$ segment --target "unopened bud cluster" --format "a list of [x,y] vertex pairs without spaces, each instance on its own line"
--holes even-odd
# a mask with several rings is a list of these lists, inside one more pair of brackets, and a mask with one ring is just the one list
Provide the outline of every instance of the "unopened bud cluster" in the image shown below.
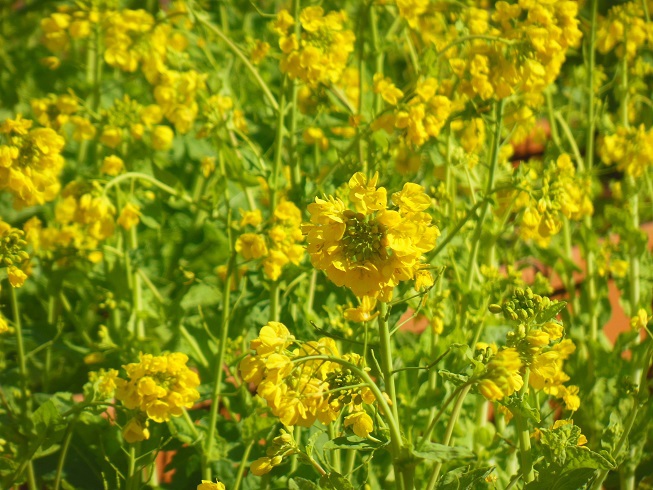
[[24,238],[24,231],[14,228],[8,228],[2,235],[0,239],[0,266],[5,267],[9,267],[14,265],[18,265],[29,259],[28,253],[24,250],[27,245],[27,243]]
[[527,321],[534,318],[548,308],[553,302],[549,298],[534,294],[530,288],[523,289],[521,288],[516,288],[512,297],[502,305],[493,304],[489,306],[489,310],[493,313],[502,313],[507,320],[520,321]]
[[291,433],[290,433],[281,428],[280,435],[274,438],[270,446],[267,448],[265,457],[260,458],[253,462],[250,468],[254,475],[260,476],[269,472],[274,467],[280,465],[285,457],[299,452],[297,445]]

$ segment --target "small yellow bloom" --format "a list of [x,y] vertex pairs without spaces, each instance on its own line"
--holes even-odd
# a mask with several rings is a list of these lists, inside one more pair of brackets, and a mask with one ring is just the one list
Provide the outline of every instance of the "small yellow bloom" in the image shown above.
[[6,317],[3,316],[5,315],[0,315],[0,335],[9,331],[9,328]]
[[168,126],[158,125],[154,127],[152,132],[151,139],[152,148],[156,150],[168,150],[172,146],[172,142],[174,137],[174,131]]
[[124,164],[123,160],[119,157],[115,155],[111,155],[104,158],[102,166],[100,172],[112,176],[116,176],[124,171]]
[[261,476],[270,472],[273,468],[272,463],[272,459],[268,457],[263,457],[258,459],[251,463],[250,467],[250,471],[256,476]]
[[201,159],[200,165],[202,173],[205,178],[207,178],[215,171],[216,165],[216,157],[207,156]]
[[136,418],[132,418],[125,426],[122,431],[123,437],[127,443],[133,443],[138,442],[149,439],[150,433],[147,427],[147,422],[144,423]]
[[116,148],[122,141],[122,130],[117,127],[107,126],[109,127],[105,127],[100,137],[100,142],[106,146],[112,148]]
[[255,227],[259,226],[262,221],[262,212],[258,209],[249,211],[241,209],[240,212],[242,217],[240,223],[240,228],[248,225]]
[[26,279],[27,279],[27,275],[22,270],[15,266],[11,266],[7,269],[10,285],[15,288],[19,288],[23,286]]
[[224,484],[220,482],[216,482],[216,483],[210,481],[202,480],[202,484],[198,485],[196,490],[226,490]]
[[129,230],[140,222],[140,208],[132,203],[127,203],[123,208],[120,215],[117,220],[117,223],[122,226],[125,230]]
[[646,328],[651,318],[645,309],[639,309],[636,315],[630,319],[630,325],[633,330],[638,331],[642,329]]
[[251,233],[245,233],[240,235],[235,244],[236,251],[242,255],[247,260],[260,258],[267,255],[268,251],[264,236],[259,234]]
[[344,423],[345,427],[352,426],[354,433],[358,436],[363,438],[367,438],[374,428],[373,421],[369,415],[363,411],[359,411],[361,412],[356,412],[350,415],[345,418]]

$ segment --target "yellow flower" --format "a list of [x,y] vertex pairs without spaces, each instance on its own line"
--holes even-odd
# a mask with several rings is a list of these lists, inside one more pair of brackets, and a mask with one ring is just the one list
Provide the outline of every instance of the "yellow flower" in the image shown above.
[[373,78],[374,88],[374,93],[379,94],[387,102],[392,105],[397,105],[398,102],[404,95],[402,91],[396,87],[390,78],[386,77],[379,73],[376,73]]
[[172,141],[174,137],[174,131],[168,126],[158,125],[154,127],[151,136],[151,140],[152,148],[156,150],[165,150],[169,149],[172,145]]
[[4,315],[0,315],[0,335],[9,331],[9,328],[6,317]]
[[352,429],[356,435],[363,438],[367,438],[372,431],[374,427],[373,422],[370,416],[364,411],[359,411],[361,412],[356,412],[344,418],[344,426],[348,427],[352,426]]
[[250,468],[250,472],[256,476],[261,476],[271,471],[273,467],[272,462],[272,458],[268,457],[263,457],[258,459],[251,463]]
[[124,164],[123,160],[119,157],[115,155],[111,155],[104,158],[102,166],[100,172],[112,176],[116,176],[124,171]]
[[208,156],[203,158],[202,159],[200,164],[203,176],[207,178],[215,171],[216,165],[216,161],[215,157]]
[[511,395],[523,387],[523,380],[520,373],[522,363],[520,359],[519,353],[515,348],[509,347],[498,351],[489,361],[486,366],[486,371],[477,386],[482,395],[491,401],[497,401]]
[[349,199],[354,205],[357,212],[346,209],[345,203],[338,199],[323,200],[318,198],[308,208],[312,222],[303,225],[303,232],[308,235],[308,251],[314,266],[325,271],[327,275],[336,285],[349,287],[359,297],[367,296],[389,300],[393,289],[399,282],[413,279],[421,267],[420,263],[422,255],[433,249],[439,232],[431,223],[431,217],[420,209],[424,209],[423,204],[430,201],[424,194],[422,186],[413,185],[405,187],[394,202],[400,204],[399,211],[387,210],[386,188],[376,188],[377,175],[368,180],[362,173],[353,176],[349,183]]
[[215,483],[210,481],[202,480],[202,484],[198,485],[196,490],[226,490],[225,486],[223,483],[219,482],[215,482]]
[[376,307],[377,299],[368,296],[364,296],[360,301],[359,306],[355,308],[349,308],[344,311],[344,316],[347,320],[360,323],[370,321],[378,316],[379,312],[372,313]]
[[7,269],[9,281],[12,287],[19,288],[23,286],[26,279],[27,279],[27,275],[22,270],[15,266],[11,266]]
[[140,209],[138,206],[131,203],[127,203],[123,208],[116,222],[120,225],[126,230],[130,230],[134,226],[138,225],[140,221]]
[[636,315],[630,319],[630,325],[632,330],[638,331],[647,327],[648,324],[651,319],[651,317],[645,309],[639,309]]
[[141,422],[138,418],[134,417],[126,424],[122,431],[123,437],[127,443],[133,443],[138,442],[149,439],[150,435],[149,429],[147,429],[147,422]]
[[265,58],[270,48],[269,43],[257,40],[255,45],[250,54],[250,58],[253,64],[257,65]]
[[116,397],[129,409],[138,409],[143,412],[151,419],[160,423],[183,414],[183,408],[190,408],[199,397],[199,393],[196,389],[199,384],[199,377],[185,365],[189,358],[184,353],[172,353],[161,356],[154,356],[147,354],[140,354],[140,362],[123,366],[130,380],[116,378]]
[[248,225],[255,227],[259,226],[262,221],[262,212],[258,209],[249,211],[241,209],[240,212],[242,217],[240,223],[240,228]]
[[122,130],[117,127],[105,127],[100,137],[100,142],[106,146],[111,148],[115,148],[121,144],[122,140]]
[[268,249],[263,236],[259,234],[251,233],[244,233],[238,237],[235,246],[236,252],[240,253],[246,260],[257,259],[266,256],[268,253]]

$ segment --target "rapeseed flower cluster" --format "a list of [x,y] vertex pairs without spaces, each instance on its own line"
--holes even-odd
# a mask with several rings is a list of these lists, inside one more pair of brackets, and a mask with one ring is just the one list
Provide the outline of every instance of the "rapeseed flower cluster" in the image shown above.
[[653,40],[653,23],[646,20],[646,14],[641,2],[629,2],[621,5],[616,5],[609,10],[607,16],[599,20],[596,36],[598,51],[602,53],[615,52],[622,59],[625,54],[629,62],[633,60],[641,47]]
[[116,391],[116,398],[121,401],[126,408],[132,410],[138,410],[140,413],[130,420],[123,430],[123,434],[128,443],[149,438],[149,432],[146,428],[148,419],[160,423],[182,415],[184,408],[190,408],[199,397],[199,393],[196,389],[200,382],[198,375],[187,367],[188,356],[182,353],[171,353],[166,355],[156,356],[140,353],[138,363],[131,363],[124,366],[128,379],[124,379],[119,377],[115,379]]
[[17,115],[16,119],[6,119],[0,126],[0,141],[4,140],[4,144],[0,144],[0,189],[7,189],[14,197],[13,207],[18,209],[51,201],[56,197],[60,189],[59,175],[65,162],[61,153],[65,143],[65,139],[50,128],[37,128],[31,129],[33,122]]
[[[302,357],[319,355],[340,358],[358,365],[362,359],[355,354],[341,355],[333,339],[327,338],[301,343],[297,342],[286,326],[278,322],[271,321],[260,330],[259,336],[250,343],[250,348],[256,352],[249,355],[242,360],[239,367],[243,379],[256,387],[258,395],[265,399],[272,412],[287,427],[297,425],[310,428],[317,420],[326,425],[335,420],[344,408],[349,407],[351,420],[345,425],[353,425],[355,433],[368,435],[372,428],[371,419],[357,413],[364,412],[363,404],[372,404],[376,398],[368,388],[348,388],[360,384],[360,379],[336,362],[322,360],[316,361],[301,361]],[[292,345],[298,346],[291,350]]]
[[561,154],[554,164],[544,164],[536,161],[531,163],[532,167],[518,185],[522,190],[517,197],[516,204],[517,208],[522,210],[520,233],[523,239],[532,239],[544,244],[552,236],[558,233],[562,227],[564,218],[577,221],[588,215],[592,215],[594,210],[591,198],[591,181],[586,178],[579,178],[569,155]]
[[28,241],[37,253],[46,257],[62,259],[68,256],[76,256],[80,254],[93,262],[97,262],[102,259],[102,254],[98,249],[100,243],[113,235],[115,230],[115,208],[108,197],[104,195],[99,184],[81,181],[73,181],[65,187],[55,207],[55,216],[54,223],[45,227],[38,217],[29,218],[24,227]]
[[455,46],[443,54],[448,57],[452,71],[460,78],[460,92],[470,98],[477,96],[484,100],[507,98],[517,89],[526,96],[525,101],[532,105],[541,103],[541,92],[557,78],[569,48],[578,46],[582,36],[579,26],[577,1],[561,0],[538,2],[531,0],[521,0],[513,4],[503,1],[496,2],[494,13],[473,7],[463,9],[461,16],[465,21],[458,36],[488,36],[497,40],[477,39],[471,40],[462,47]]
[[648,131],[643,124],[636,127],[630,127],[618,126],[613,134],[604,136],[600,144],[599,149],[599,153],[603,162],[609,165],[616,165],[617,169],[634,178],[638,178],[642,176],[647,168],[651,165],[651,158],[653,155],[653,128],[648,129]]
[[330,196],[324,199],[318,198],[307,207],[312,219],[302,227],[308,238],[308,252],[315,267],[326,272],[328,278],[337,285],[349,287],[358,298],[367,296],[385,301],[391,300],[393,288],[402,281],[416,280],[418,287],[426,287],[433,283],[433,279],[421,262],[422,255],[433,249],[439,233],[439,229],[431,224],[432,218],[426,211],[431,205],[430,199],[421,186],[407,182],[401,191],[393,194],[391,200],[397,210],[388,209],[387,192],[384,187],[377,187],[378,173],[369,179],[359,171],[348,182],[348,202]]
[[312,6],[302,9],[299,16],[299,21],[301,28],[301,33],[298,38],[296,33],[292,32],[295,21],[286,9],[278,13],[272,28],[279,37],[279,46],[283,53],[280,65],[282,71],[288,73],[291,78],[301,80],[313,88],[321,83],[328,85],[337,82],[345,69],[349,54],[353,51],[355,38],[353,32],[344,28],[347,18],[345,11],[324,13],[323,7]]
[[478,390],[490,400],[500,400],[512,394],[523,387],[523,375],[525,368],[529,370],[528,383],[531,388],[563,400],[568,410],[575,411],[580,407],[579,388],[573,385],[564,385],[570,378],[563,370],[564,363],[575,350],[575,344],[569,339],[562,340],[564,333],[564,327],[554,319],[541,322],[537,319],[550,307],[555,307],[555,303],[547,298],[533,293],[529,288],[523,289],[517,288],[512,297],[501,306],[491,305],[490,310],[497,313],[502,312],[507,321],[520,321],[514,331],[509,332],[507,337],[508,345],[491,358],[486,366],[486,371],[478,383]]
[[[302,221],[301,212],[292,202],[284,200],[275,207],[272,217],[266,227],[266,233],[255,233],[249,232],[241,234],[238,238],[235,245],[236,251],[247,260],[263,258],[263,270],[266,277],[273,281],[277,280],[280,276],[284,267],[290,263],[298,266],[304,256],[305,250],[301,243],[304,239],[300,226]],[[243,212],[241,227],[250,226],[258,228],[262,221],[261,211]]]
[[[437,137],[448,119],[452,108],[451,102],[447,97],[438,94],[438,81],[434,78],[427,78],[418,82],[413,95],[406,104],[400,104],[392,114],[384,114],[371,124],[374,129],[383,129],[390,133],[393,127],[399,131],[405,144],[415,147],[423,146],[429,139]],[[381,85],[377,77],[376,87],[386,102],[391,103],[397,101],[404,94],[394,87],[386,78]]]
[[31,104],[32,111],[36,119],[40,125],[59,131],[67,122],[71,120],[71,116],[79,110],[79,104],[76,97],[71,94],[64,94],[60,95],[50,94],[47,97],[32,99]]

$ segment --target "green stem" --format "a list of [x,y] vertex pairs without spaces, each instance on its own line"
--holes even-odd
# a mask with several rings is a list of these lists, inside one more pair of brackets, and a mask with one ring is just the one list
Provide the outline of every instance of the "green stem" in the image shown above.
[[[464,400],[471,388],[471,385],[466,385],[460,392],[457,399],[450,418],[447,425],[444,438],[442,442],[447,447],[451,442],[453,431],[460,415]],[[426,487],[427,490],[432,490],[434,489],[443,465],[444,464],[438,462],[434,468]]]
[[[377,24],[378,22],[376,10],[374,4],[371,4],[369,10],[369,20],[370,24],[372,48],[374,53],[375,69],[375,74],[384,74],[384,57],[383,53],[380,49],[379,42],[378,28]],[[373,107],[375,116],[381,112],[383,104],[382,98],[380,94],[374,92]],[[362,91],[360,95],[362,98]]]
[[[626,443],[631,432],[640,409],[645,404],[643,403],[648,396],[648,391],[647,374],[652,361],[653,349],[653,340],[649,339],[649,344],[646,353],[642,358],[644,362],[641,364],[638,392],[633,398],[633,404],[624,424],[624,428],[622,434],[617,443],[612,454],[612,458],[618,458]],[[598,474],[589,490],[601,490],[604,482],[610,470],[601,470]]]
[[[502,99],[495,105],[495,126],[490,155],[490,165],[485,195],[486,198],[491,192],[494,186],[495,175],[498,164],[499,154],[501,143],[501,134],[503,115],[504,100]],[[484,222],[490,206],[490,200],[485,200],[477,223],[472,241],[472,248],[469,259],[468,265],[466,286],[470,290],[474,280],[477,257],[480,245]]]
[[232,246],[231,227],[231,223],[228,223],[228,230],[229,242],[232,249],[231,255],[228,263],[227,272],[223,289],[223,293],[222,314],[220,328],[220,341],[219,350],[213,370],[216,376],[211,395],[211,405],[209,419],[209,428],[206,443],[202,457],[202,473],[204,479],[210,480],[212,476],[210,465],[217,431],[216,427],[218,414],[221,384],[224,370],[223,366],[226,350],[226,346],[228,337],[230,313],[230,295],[232,279],[235,267],[236,253]]
[[[300,161],[297,149],[297,123],[298,117],[297,102],[299,87],[299,83],[297,79],[291,80],[291,95],[290,118],[289,153],[291,172],[291,180],[292,190],[299,189],[301,178],[301,170]],[[300,0],[293,0],[293,13],[295,21],[295,34],[299,40],[301,37],[301,24],[299,18],[301,8],[301,4]],[[319,162],[316,162],[316,168],[319,168]]]
[[387,322],[388,310],[387,303],[381,302],[379,306],[378,326],[379,328],[381,365],[383,372],[383,378],[388,395],[392,403],[392,415],[397,422],[399,421],[397,405],[396,389],[394,381],[392,360],[393,360],[389,327]]
[[468,388],[468,385],[462,385],[455,390],[454,390],[441,406],[437,413],[431,418],[429,425],[425,431],[423,436],[417,445],[418,450],[422,448],[424,444],[430,440],[431,436],[436,424],[440,418],[444,413],[446,409],[451,403],[455,399],[459,396],[462,390]]
[[81,412],[78,412],[68,425],[66,431],[62,445],[57,466],[53,489],[54,490],[59,490],[62,478],[64,465],[67,455],[68,450],[74,433],[74,429],[78,419]]
[[[145,339],[145,328],[143,319],[141,315],[143,309],[142,286],[142,280],[141,276],[138,272],[139,268],[132,263],[130,269],[131,275],[132,301],[132,311],[134,326],[134,331],[137,339]],[[135,252],[138,248],[137,226],[133,226],[129,231],[130,249]]]
[[[586,170],[591,174],[594,164],[595,128],[596,123],[594,85],[594,76],[596,60],[595,54],[597,17],[599,0],[591,0],[591,11],[589,44],[588,49],[589,53],[588,70],[588,125],[585,158]],[[586,244],[588,249],[586,258],[587,268],[587,282],[589,301],[590,327],[590,336],[593,341],[596,341],[598,336],[598,318],[595,306],[597,300],[596,295],[596,282],[595,257],[591,245]],[[585,218],[585,224],[588,230],[593,230],[591,215]]]
[[[17,297],[16,289],[10,285],[9,287],[16,338],[18,363],[21,387],[21,399],[22,417],[26,420],[30,419],[31,409],[31,397],[29,391],[29,375],[26,360],[19,303]],[[29,490],[37,490],[36,480],[35,478],[32,458],[30,455],[23,470],[26,468],[27,472],[27,480]]]
[[168,193],[189,203],[196,204],[191,197],[185,194],[181,194],[173,188],[167,185],[150,175],[137,172],[129,172],[124,174],[123,174],[116,177],[110,181],[104,186],[103,193],[105,196],[109,189],[125,180],[134,179],[146,180]]
[[[533,459],[530,441],[530,431],[528,425],[528,420],[520,413],[516,413],[515,416],[519,440],[519,448],[521,464],[520,472],[523,476],[524,481],[527,483],[533,482],[534,478]],[[524,383],[520,392],[520,397],[528,396],[529,368],[526,368],[523,378]]]
[[242,458],[236,474],[236,479],[232,487],[232,490],[239,490],[243,479],[245,469],[248,465],[249,455],[256,441],[251,441],[246,447]]
[[279,174],[281,166],[285,128],[284,122],[286,106],[286,99],[285,95],[287,80],[287,76],[284,76],[282,83],[279,109],[277,115],[277,123],[274,150],[274,158],[272,172],[269,185],[270,193],[269,200],[270,216],[273,216],[274,210],[276,206],[277,195],[279,190]]
[[198,21],[202,25],[212,32],[226,44],[229,48],[241,61],[250,72],[263,91],[266,98],[274,110],[278,112],[284,112],[280,108],[281,104],[277,103],[268,86],[261,76],[256,68],[249,60],[246,54],[245,54],[226,36],[222,30],[212,23],[207,20],[204,15],[199,15],[195,11],[195,17]]
[[126,490],[138,490],[140,486],[141,481],[141,477],[140,472],[136,471],[136,445],[131,443],[129,453],[129,459],[128,474],[126,484]]

